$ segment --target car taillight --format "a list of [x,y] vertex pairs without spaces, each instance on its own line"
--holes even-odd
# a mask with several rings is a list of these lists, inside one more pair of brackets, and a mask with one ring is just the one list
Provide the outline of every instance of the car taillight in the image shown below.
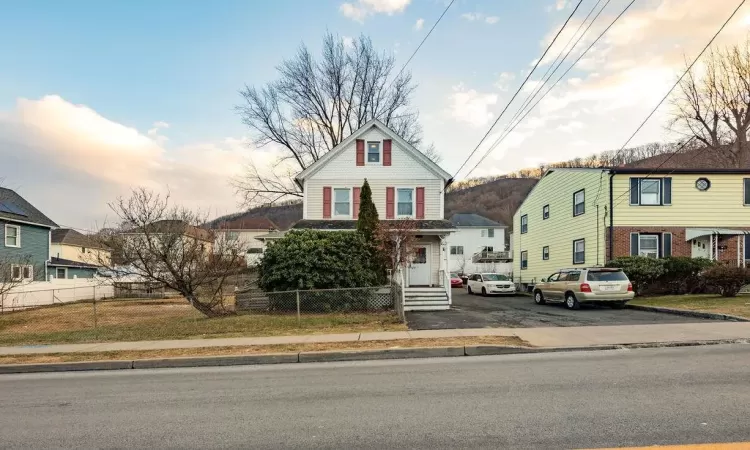
[[586,283],[584,283],[580,285],[580,292],[588,292],[588,293],[592,292],[590,285]]
[[632,292],[633,290],[633,288],[632,283],[628,283],[627,290],[628,292]]

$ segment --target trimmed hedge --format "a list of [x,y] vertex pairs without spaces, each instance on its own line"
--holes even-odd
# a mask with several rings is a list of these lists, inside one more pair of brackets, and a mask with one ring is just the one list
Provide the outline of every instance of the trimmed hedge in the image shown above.
[[701,275],[709,268],[714,266],[714,262],[704,258],[674,257],[658,259],[635,256],[636,257],[621,257],[609,262],[606,266],[621,268],[627,275],[633,285],[634,291],[639,295],[646,294],[675,294],[699,293],[706,291],[706,280]]
[[750,283],[750,269],[742,267],[734,267],[726,265],[717,265],[707,270],[703,275],[707,284],[712,287],[716,288],[723,297],[736,297],[742,287]]
[[261,259],[258,269],[259,277],[259,286],[266,291],[278,291],[362,287],[376,286],[378,282],[378,275],[372,268],[371,256],[368,244],[360,233],[347,231],[293,230],[277,241],[269,245]]

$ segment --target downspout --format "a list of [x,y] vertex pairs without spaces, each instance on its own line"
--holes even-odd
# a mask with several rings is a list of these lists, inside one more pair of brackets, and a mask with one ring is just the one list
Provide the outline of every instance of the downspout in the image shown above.
[[614,239],[613,220],[614,210],[613,187],[613,182],[614,172],[610,170],[609,185],[609,228],[608,243],[609,241],[608,250],[608,260],[610,261],[614,259],[613,254],[613,243]]

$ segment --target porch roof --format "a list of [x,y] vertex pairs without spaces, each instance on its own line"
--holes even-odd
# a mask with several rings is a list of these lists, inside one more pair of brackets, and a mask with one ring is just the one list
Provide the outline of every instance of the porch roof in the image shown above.
[[750,231],[721,228],[686,228],[686,232],[685,236],[687,241],[700,237],[712,235],[739,235],[750,234]]

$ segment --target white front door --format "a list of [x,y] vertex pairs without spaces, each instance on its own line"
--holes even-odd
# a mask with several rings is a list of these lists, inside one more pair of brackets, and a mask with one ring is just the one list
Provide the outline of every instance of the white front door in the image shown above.
[[409,268],[409,286],[425,286],[430,285],[430,267],[428,253],[429,255],[429,246],[415,246],[414,256]]
[[710,236],[704,236],[692,240],[692,247],[691,256],[694,258],[705,258],[710,259],[711,255],[710,242]]

